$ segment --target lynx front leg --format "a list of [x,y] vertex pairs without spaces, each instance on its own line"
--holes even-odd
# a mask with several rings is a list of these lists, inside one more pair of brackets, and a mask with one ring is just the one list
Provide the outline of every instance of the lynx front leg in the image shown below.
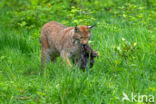
[[64,51],[61,52],[61,58],[62,56],[63,63],[67,63],[69,67],[73,67],[72,66],[68,57],[68,54]]

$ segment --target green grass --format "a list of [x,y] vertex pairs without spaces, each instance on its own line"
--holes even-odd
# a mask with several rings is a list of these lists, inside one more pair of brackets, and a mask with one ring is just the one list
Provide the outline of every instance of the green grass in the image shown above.
[[[41,65],[40,57],[41,45],[40,47],[39,39],[40,29],[27,30],[25,29],[13,29],[9,27],[4,26],[5,21],[9,20],[3,16],[5,13],[0,14],[0,19],[4,21],[0,25],[0,104],[130,104],[135,102],[127,102],[129,101],[122,102],[123,92],[124,92],[130,96],[132,92],[136,94],[140,93],[140,95],[152,95],[156,97],[156,73],[155,69],[156,55],[155,51],[156,45],[155,30],[150,30],[147,26],[138,24],[132,25],[127,23],[120,18],[116,18],[106,13],[100,14],[102,15],[96,17],[97,23],[97,27],[92,30],[92,40],[91,44],[93,48],[99,52],[100,56],[96,59],[94,67],[85,72],[83,72],[75,66],[70,69],[62,65],[61,59],[59,57],[56,63],[52,63],[48,65],[44,74],[41,74],[41,70],[40,63]],[[132,47],[135,49],[126,51],[125,47]],[[115,49],[120,47],[119,51],[115,51]],[[136,46],[133,45],[136,41]],[[144,104],[142,103],[136,103],[137,104]],[[126,40],[122,40],[123,37]],[[125,45],[130,44],[127,46]]]

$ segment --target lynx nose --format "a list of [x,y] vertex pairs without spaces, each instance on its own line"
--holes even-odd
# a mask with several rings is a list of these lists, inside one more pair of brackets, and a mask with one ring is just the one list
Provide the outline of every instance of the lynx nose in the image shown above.
[[87,44],[81,44],[82,47],[86,47]]
[[81,45],[85,47],[86,45],[87,44],[83,44]]

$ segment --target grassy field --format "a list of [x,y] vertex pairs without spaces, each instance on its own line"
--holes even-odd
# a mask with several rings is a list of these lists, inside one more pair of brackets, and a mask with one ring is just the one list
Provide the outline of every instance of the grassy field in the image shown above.
[[[56,63],[52,63],[48,65],[44,74],[41,74],[41,69],[40,65],[41,63],[40,56],[41,48],[39,40],[40,33],[40,29],[33,29],[29,30],[22,28],[11,28],[5,24],[10,18],[5,9],[1,9],[0,14],[0,104],[142,104],[146,103],[146,98],[143,99],[143,103],[138,101],[138,97],[142,95],[147,95],[148,104],[155,104],[150,102],[152,98],[150,95],[154,96],[156,98],[156,43],[155,33],[156,35],[155,23],[150,23],[151,28],[150,28],[142,23],[136,22],[136,24],[131,23],[126,21],[122,18],[113,17],[111,14],[103,12],[98,14],[95,16],[97,25],[92,31],[92,36],[90,44],[94,50],[97,50],[100,56],[96,59],[94,67],[83,73],[78,67],[74,66],[70,69],[62,64],[61,60],[59,57]],[[130,100],[131,101],[122,101],[123,93],[127,94]],[[136,101],[131,100],[132,92],[136,97]]]

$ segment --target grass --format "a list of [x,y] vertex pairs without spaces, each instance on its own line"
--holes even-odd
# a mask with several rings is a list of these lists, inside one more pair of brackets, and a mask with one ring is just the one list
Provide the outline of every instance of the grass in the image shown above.
[[143,103],[124,101],[126,102],[122,102],[123,92],[131,97],[131,93],[143,95],[152,95],[156,97],[156,70],[155,64],[156,60],[155,51],[156,53],[155,46],[156,46],[155,39],[155,30],[151,30],[147,27],[139,24],[133,25],[128,24],[120,18],[114,18],[110,15],[105,13],[101,15],[96,17],[97,23],[98,24],[96,28],[92,30],[93,35],[90,43],[94,49],[98,51],[100,55],[100,57],[96,59],[94,67],[85,72],[83,72],[75,66],[70,69],[62,65],[61,59],[59,57],[56,63],[52,63],[48,65],[44,74],[45,75],[41,74],[40,62],[40,54],[41,48],[39,41],[39,36],[40,30],[38,29],[29,30],[23,29],[14,29],[4,26],[5,21],[7,22],[8,18],[4,18],[6,14],[2,10],[2,14],[0,14],[0,19],[4,21],[0,25],[0,104],[68,104],[122,104],[120,103],[127,104],[135,103],[138,104],[143,104]]

